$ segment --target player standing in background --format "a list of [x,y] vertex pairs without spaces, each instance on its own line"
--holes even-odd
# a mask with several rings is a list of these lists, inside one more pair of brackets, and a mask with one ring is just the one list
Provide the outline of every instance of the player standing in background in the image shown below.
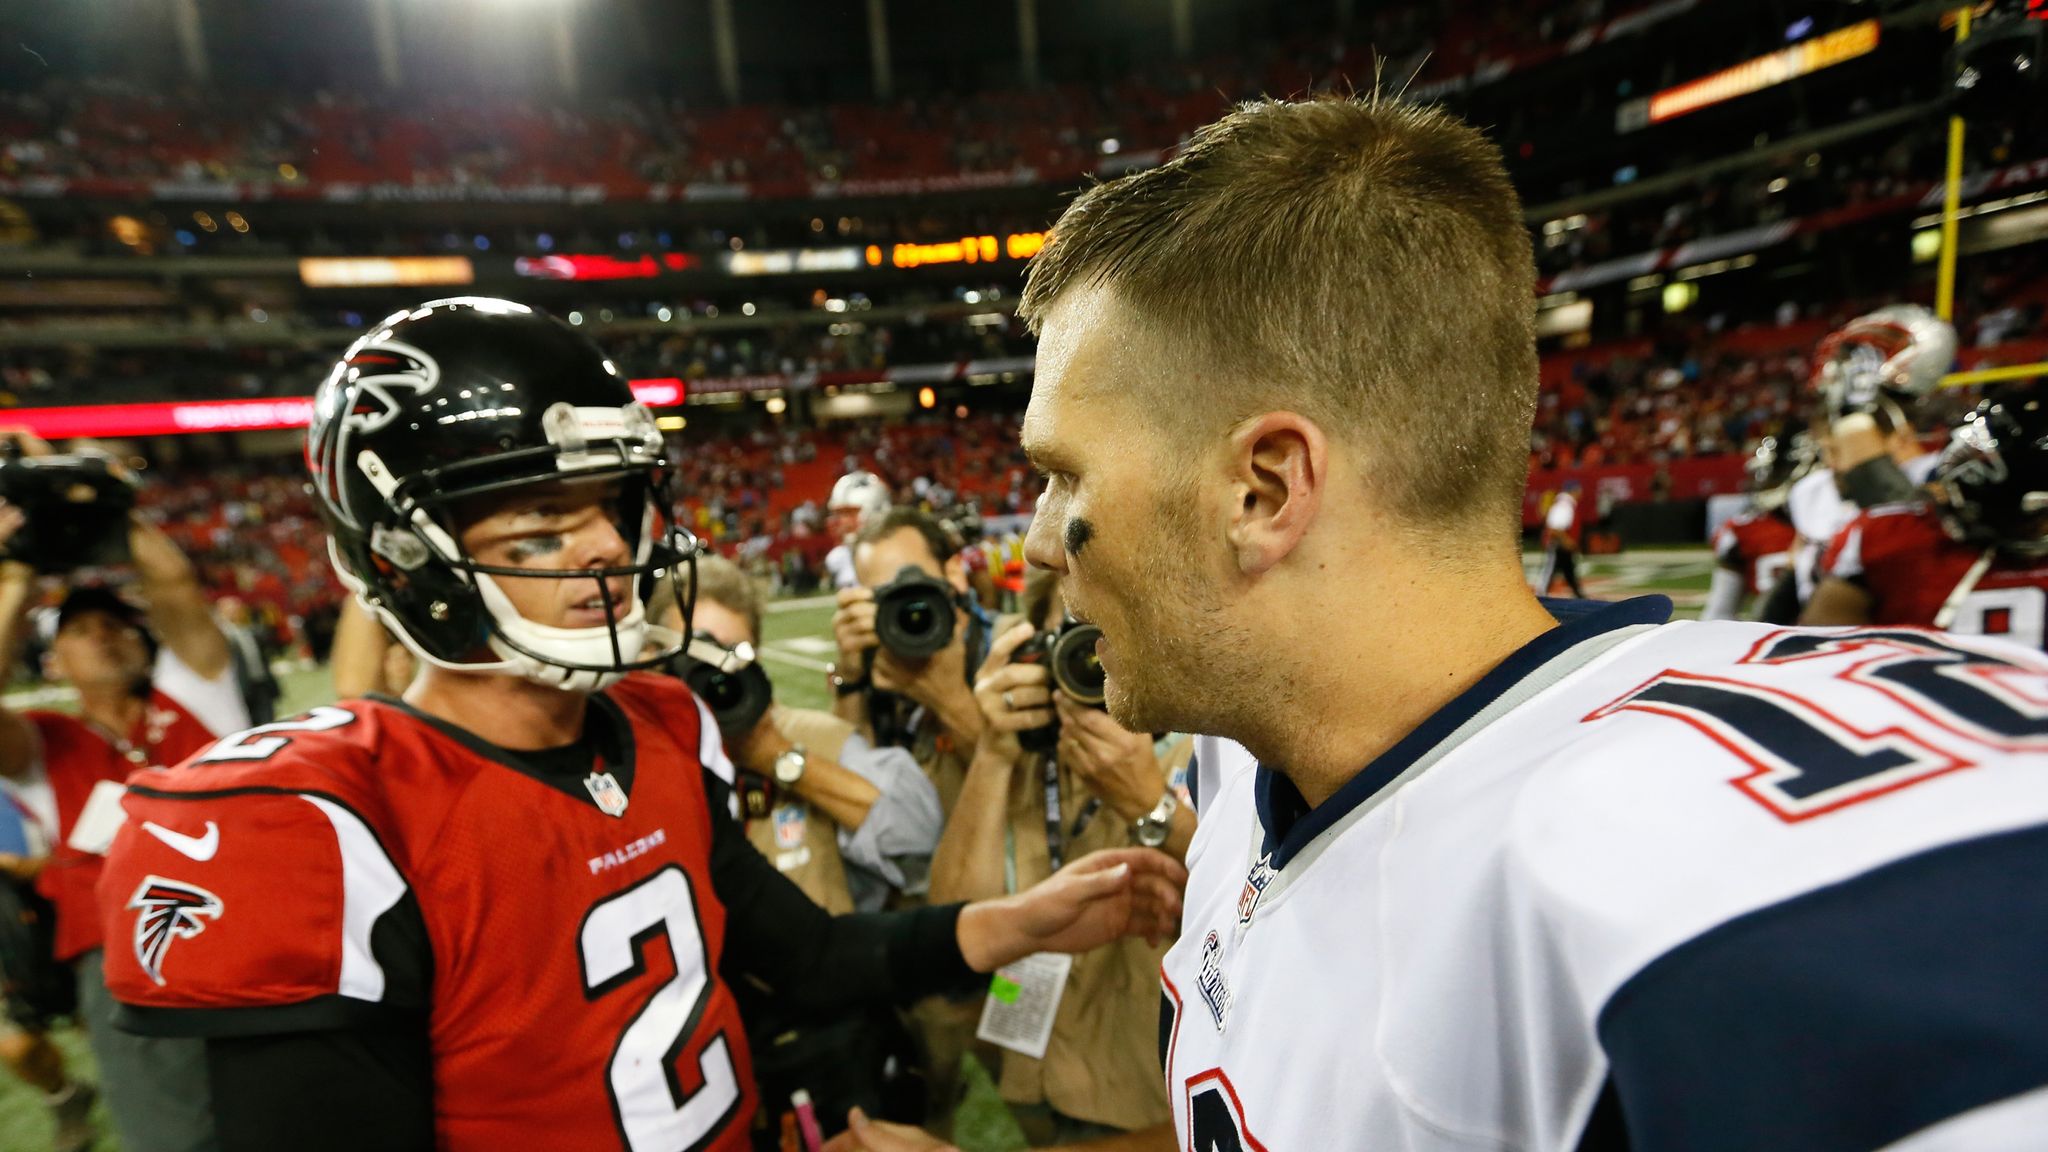
[[993,967],[1041,950],[1090,949],[1125,932],[1170,929],[1178,867],[1153,853],[1100,853],[1017,898],[896,914],[829,917],[761,858],[732,819],[731,769],[708,711],[674,678],[629,673],[670,660],[683,636],[649,625],[640,582],[681,561],[695,544],[664,522],[672,501],[660,431],[609,360],[567,326],[508,301],[465,297],[391,316],[352,347],[318,392],[306,456],[341,574],[422,660],[405,698],[356,701],[229,737],[184,767],[135,781],[100,891],[124,1025],[147,1034],[200,1037],[223,1146],[231,1151],[593,1149],[663,1152],[745,1149],[755,1104],[748,1051],[730,985],[744,978],[788,1004],[818,1008],[976,986]]
[[1708,599],[1701,614],[1701,620],[1734,619],[1746,598],[1765,595],[1788,571],[1796,534],[1784,509],[1791,485],[1813,465],[1812,448],[1802,434],[1783,446],[1774,436],[1763,439],[1746,465],[1750,488],[1750,507],[1722,524],[1712,540],[1716,559]]
[[1826,576],[1801,622],[1815,625],[1908,624],[1968,635],[1992,635],[2041,649],[2048,620],[2048,415],[2039,389],[2018,387],[1984,402],[1954,430],[1934,472],[1932,489],[1909,501],[1875,507],[1860,514],[1834,541],[1822,566]]
[[1100,626],[1111,715],[1129,729],[1213,732],[1198,753],[1198,827],[1182,933],[1164,963],[1163,1054],[1181,1147],[1210,1152],[1261,1149],[1840,1149],[2029,1147],[2048,1124],[2048,1000],[2038,995],[2048,925],[2048,793],[2048,660],[2017,646],[1908,632],[1813,633],[1732,622],[1672,622],[1662,596],[1549,614],[1524,582],[1517,541],[1538,368],[1528,300],[1535,273],[1523,215],[1495,145],[1444,113],[1380,98],[1250,103],[1196,134],[1164,165],[1091,188],[1066,211],[1031,267],[1020,313],[1042,336],[1023,446],[1048,483],[1028,540],[1032,563],[1059,571],[1071,612]]
[[1812,385],[1821,404],[1813,432],[1821,465],[1793,484],[1786,509],[1797,534],[1791,584],[1780,583],[1761,618],[1789,624],[1813,597],[1824,551],[1859,510],[1902,499],[1929,478],[1939,454],[1925,451],[1915,421],[1955,359],[1957,343],[1953,327],[1919,305],[1892,305],[1858,318],[1823,339],[1816,349]]
[[1539,595],[1549,595],[1555,583],[1561,578],[1574,597],[1583,598],[1584,594],[1576,573],[1576,558],[1579,546],[1578,497],[1579,485],[1577,481],[1566,481],[1545,512],[1543,534],[1545,561],[1536,584]]
[[891,505],[890,492],[885,482],[871,472],[855,471],[842,476],[835,484],[828,498],[826,528],[838,542],[826,556],[825,565],[834,592],[859,587],[853,556],[853,539],[863,525],[880,517]]
[[[52,959],[75,972],[77,1014],[86,1025],[107,1103],[124,1148],[136,1152],[201,1152],[216,1145],[198,1044],[131,1036],[113,1027],[115,1007],[103,977],[102,926],[94,893],[108,845],[122,819],[121,782],[132,773],[175,764],[249,721],[227,640],[208,604],[195,567],[168,536],[132,513],[128,544],[143,605],[105,586],[73,586],[61,603],[47,659],[52,679],[78,690],[78,713],[0,708],[0,770],[42,826],[51,853],[36,865],[36,888],[55,911]],[[26,564],[0,564],[0,651],[10,660],[21,650],[36,577]],[[0,508],[0,538],[10,538],[27,524],[23,509]],[[16,433],[30,455],[47,455],[50,447],[29,435]]]

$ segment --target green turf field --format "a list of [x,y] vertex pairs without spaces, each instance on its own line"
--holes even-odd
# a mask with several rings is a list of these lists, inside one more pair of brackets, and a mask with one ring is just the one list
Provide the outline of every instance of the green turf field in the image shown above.
[[[831,701],[824,670],[835,654],[830,631],[832,604],[829,596],[771,604],[764,628],[762,658],[783,703],[824,709]],[[1647,591],[1671,595],[1681,616],[1696,616],[1705,596],[1712,559],[1704,549],[1672,549],[1587,559],[1580,567],[1589,596],[1614,600]],[[956,1120],[956,1139],[964,1152],[1007,1152],[1022,1145],[986,1074],[969,1076],[970,1092]],[[49,1126],[40,1101],[32,1091],[0,1072],[0,1152],[40,1152],[49,1145]],[[282,679],[284,694],[279,713],[288,714],[332,700],[324,668],[304,668],[286,672]],[[67,1031],[59,1038],[83,1075],[92,1076],[90,1059],[79,1034]],[[95,1146],[102,1152],[111,1152],[118,1146],[110,1136]],[[64,700],[37,698],[33,706],[65,706]],[[1540,557],[1524,557],[1533,575]],[[10,694],[10,703],[24,707],[18,694]]]

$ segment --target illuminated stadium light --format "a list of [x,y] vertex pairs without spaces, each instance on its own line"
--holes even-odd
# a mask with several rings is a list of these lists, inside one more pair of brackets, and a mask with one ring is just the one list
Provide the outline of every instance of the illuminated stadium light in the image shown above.
[[449,285],[474,283],[474,266],[467,256],[445,257],[333,257],[303,258],[298,262],[301,281],[305,286],[315,288]]
[[1655,124],[1719,103],[1762,90],[1872,53],[1878,46],[1881,26],[1877,19],[1869,19],[1689,82],[1662,90],[1648,99],[1647,123]]

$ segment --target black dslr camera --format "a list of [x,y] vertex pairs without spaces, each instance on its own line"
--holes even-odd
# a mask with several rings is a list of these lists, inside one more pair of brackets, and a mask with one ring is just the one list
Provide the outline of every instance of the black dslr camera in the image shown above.
[[752,732],[773,704],[772,683],[760,666],[751,645],[744,644],[729,649],[703,632],[698,632],[673,660],[671,669],[709,708],[726,743],[732,747]]
[[945,649],[954,636],[956,592],[951,585],[913,566],[905,565],[889,583],[874,590],[876,634],[879,644],[900,657],[915,659],[928,658]]
[[[1011,663],[1046,665],[1053,687],[1077,703],[1099,709],[1105,708],[1105,678],[1095,646],[1103,633],[1098,626],[1068,618],[1055,630],[1039,632],[1013,652]],[[1044,727],[1020,733],[1020,742],[1027,751],[1048,752],[1057,745],[1059,723],[1056,716],[1054,721]]]
[[0,446],[0,498],[21,509],[28,522],[0,550],[5,558],[29,564],[39,573],[63,574],[85,566],[125,564],[130,561],[129,516],[135,504],[136,485],[104,457],[91,455],[24,456],[16,443]]

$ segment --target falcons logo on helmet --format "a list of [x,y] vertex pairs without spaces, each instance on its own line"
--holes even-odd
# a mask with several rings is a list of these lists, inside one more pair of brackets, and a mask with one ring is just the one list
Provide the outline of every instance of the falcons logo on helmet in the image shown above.
[[434,357],[411,345],[393,339],[363,343],[352,350],[342,365],[347,380],[355,385],[353,409],[347,419],[358,431],[371,432],[383,427],[397,417],[401,410],[399,398],[392,393],[394,389],[405,389],[417,394],[431,391],[439,383],[440,371]]
[[133,933],[136,958],[144,971],[159,987],[165,983],[160,973],[164,957],[173,940],[194,937],[205,929],[204,919],[218,919],[223,911],[222,901],[211,892],[196,886],[151,875],[142,882],[126,907],[139,912]]

